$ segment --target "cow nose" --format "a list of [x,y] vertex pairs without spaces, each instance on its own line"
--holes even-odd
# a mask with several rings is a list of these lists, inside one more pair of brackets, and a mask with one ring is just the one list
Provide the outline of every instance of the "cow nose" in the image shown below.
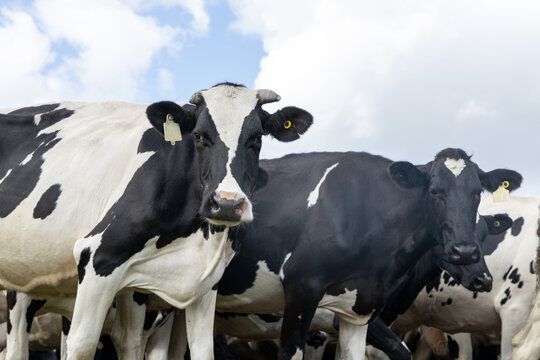
[[481,275],[483,276],[478,276],[472,279],[472,287],[474,291],[483,292],[489,292],[492,288],[492,279],[491,277],[486,275]]
[[477,245],[453,245],[450,250],[450,258],[451,262],[457,265],[467,265],[471,264],[476,263],[480,260],[480,253]]
[[217,220],[228,221],[239,221],[245,211],[246,207],[246,203],[245,198],[239,198],[236,194],[221,192],[214,195],[212,199],[212,205],[210,211],[210,218]]

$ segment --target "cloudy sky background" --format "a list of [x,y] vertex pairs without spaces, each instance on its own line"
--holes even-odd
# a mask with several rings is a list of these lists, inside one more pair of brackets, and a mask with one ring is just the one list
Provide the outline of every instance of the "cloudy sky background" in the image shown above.
[[520,194],[540,194],[540,20],[540,3],[532,0],[425,1],[293,0],[35,0],[31,1],[1,0],[0,8],[0,108],[63,100],[119,100],[149,103],[163,99],[185,102],[193,92],[226,80],[242,83],[249,87],[270,88],[282,96],[282,102],[265,106],[271,111],[290,104],[305,108],[315,116],[315,124],[302,140],[287,145],[270,139],[263,146],[263,157],[270,158],[293,152],[321,150],[362,150],[416,163],[427,163],[441,149],[451,146],[464,148],[484,170],[503,167],[519,170],[525,178]]

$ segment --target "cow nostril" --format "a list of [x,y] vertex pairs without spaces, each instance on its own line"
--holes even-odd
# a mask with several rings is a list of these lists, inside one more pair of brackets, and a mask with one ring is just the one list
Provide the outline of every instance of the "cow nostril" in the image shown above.
[[245,209],[245,204],[246,206],[245,200],[246,199],[242,198],[238,200],[238,201],[235,205],[235,213],[239,215],[241,215],[244,213]]

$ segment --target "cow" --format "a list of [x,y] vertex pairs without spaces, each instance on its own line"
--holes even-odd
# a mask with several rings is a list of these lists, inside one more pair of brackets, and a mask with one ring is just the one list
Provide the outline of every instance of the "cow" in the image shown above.
[[[267,314],[257,314],[223,313],[217,312],[215,318],[214,333],[230,335],[246,341],[255,340],[266,340],[279,338],[282,321],[280,317]],[[453,266],[449,264],[442,265],[440,246],[436,246],[427,252],[409,273],[408,281],[402,285],[403,289],[395,294],[388,307],[379,314],[386,320],[392,321],[412,304],[418,293],[428,281],[440,275],[442,266]],[[402,346],[401,340],[389,331],[384,323],[376,319],[369,324],[367,337],[370,344],[376,345],[393,359],[410,358],[408,350]],[[482,271],[478,272],[466,272],[468,267],[458,266],[452,271],[454,275],[462,285],[471,291],[489,291],[491,287],[491,277],[484,263],[476,265]],[[512,219],[503,214],[497,214],[493,216],[480,216],[476,228],[476,238],[481,242],[488,234],[495,235],[501,233],[512,226]],[[331,335],[336,335],[339,327],[333,312],[318,307],[310,325],[310,331],[322,331]],[[177,336],[172,336],[173,340],[170,354],[185,354],[185,341],[180,340]],[[164,334],[155,334],[154,338],[158,339],[162,348],[169,348],[170,329]],[[313,359],[313,355],[309,357],[306,349],[305,358]],[[170,358],[183,357],[180,355],[175,355]],[[391,316],[389,312],[398,312]],[[174,326],[183,326],[178,325],[176,321]]]
[[[116,293],[118,324],[129,324],[126,329],[143,329],[146,294],[155,294],[173,306],[186,309],[187,333],[193,359],[208,359],[212,357],[212,333],[217,283],[238,245],[228,238],[229,228],[253,221],[251,194],[256,183],[262,136],[268,134],[281,141],[293,141],[306,131],[312,123],[312,116],[304,110],[289,106],[270,114],[262,108],[263,104],[280,100],[279,96],[271,90],[251,90],[238,84],[222,83],[211,88],[196,92],[185,106],[167,101],[146,105],[114,102],[96,103],[59,103],[22,108],[0,116],[0,284],[42,302],[76,298],[67,343],[67,359],[90,359],[95,351],[104,319]],[[120,358],[138,358],[141,352],[139,344],[123,343],[122,337],[127,335],[119,325],[113,339]]]
[[[449,333],[458,333],[469,332],[489,343],[501,343],[501,359],[511,359],[512,339],[524,325],[531,311],[535,295],[536,277],[534,270],[534,262],[539,240],[537,235],[540,199],[534,198],[513,197],[506,203],[494,203],[487,197],[483,197],[479,208],[482,213],[506,213],[514,220],[511,228],[498,235],[488,236],[481,244],[485,259],[493,277],[493,286],[490,292],[478,293],[468,291],[458,286],[451,274],[444,273],[426,286],[419,294],[410,308],[392,324],[392,328],[401,334],[422,324],[434,327]],[[465,268],[474,268],[475,265],[470,265]]]
[[[521,330],[516,334],[512,340],[512,359],[519,360],[536,359],[540,358],[540,345],[537,341],[540,335],[540,264],[540,245],[537,249],[536,257],[533,268],[536,276],[536,291],[534,303],[527,321]],[[540,218],[539,220],[537,234],[540,239]]]
[[[407,279],[407,272],[424,253],[437,244],[443,246],[444,260],[449,263],[468,264],[480,261],[482,255],[475,241],[476,216],[482,190],[493,192],[503,186],[512,191],[521,184],[521,175],[513,171],[500,169],[484,173],[463,150],[449,148],[438,153],[433,161],[418,166],[402,161],[394,162],[388,159],[366,153],[318,153],[289,155],[279,159],[262,161],[257,190],[254,196],[257,211],[263,218],[229,232],[234,240],[243,242],[218,285],[217,311],[226,312],[263,313],[283,313],[280,359],[301,359],[309,325],[317,306],[336,312],[340,320],[339,339],[342,359],[350,358],[365,351],[366,324],[375,318],[392,294]],[[276,201],[277,194],[288,201]]]

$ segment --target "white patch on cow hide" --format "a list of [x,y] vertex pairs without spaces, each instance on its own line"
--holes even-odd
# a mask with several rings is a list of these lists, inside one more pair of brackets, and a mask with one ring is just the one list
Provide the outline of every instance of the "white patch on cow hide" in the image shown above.
[[27,155],[25,159],[23,159],[19,165],[19,166],[23,166],[27,164],[32,158],[34,154],[34,152],[33,152],[28,155]]
[[281,267],[280,266],[279,276],[282,281],[283,281],[284,277],[284,273],[283,270],[286,263],[289,259],[292,254],[290,251],[286,256],[285,255],[284,261]]
[[270,271],[265,261],[261,260],[257,263],[258,268],[256,272],[254,285],[241,294],[223,296],[218,294],[216,307],[217,311],[226,312],[259,313],[268,313],[277,314],[282,313],[284,304],[284,293],[282,284],[278,275]]
[[4,177],[1,179],[0,180],[0,184],[9,176],[12,170],[13,169],[9,169],[6,173]]
[[461,173],[466,166],[465,161],[462,159],[457,159],[447,158],[444,164],[454,175],[457,178]]
[[358,291],[355,289],[351,291],[345,288],[345,293],[336,296],[325,293],[319,303],[319,307],[321,307],[332,311],[337,314],[346,321],[354,325],[365,325],[369,320],[375,310],[372,310],[368,315],[360,315],[354,312],[352,309],[356,301]]
[[295,353],[292,357],[291,360],[302,360],[303,358],[303,353],[301,349],[299,348],[298,347]]
[[309,208],[317,203],[319,196],[319,191],[322,184],[325,180],[327,176],[333,169],[339,165],[339,162],[327,168],[324,174],[313,191],[309,194],[307,202],[308,202],[307,208],[308,207]]
[[228,150],[228,157],[226,166],[227,172],[224,178],[217,187],[216,192],[223,191],[238,194],[239,198],[245,198],[247,207],[240,221],[247,222],[253,220],[252,205],[248,198],[238,184],[237,180],[233,178],[231,165],[236,155],[244,120],[256,106],[258,100],[256,91],[241,87],[228,86],[222,85],[201,92],[203,96],[209,112],[213,120],[220,138],[226,146]]

